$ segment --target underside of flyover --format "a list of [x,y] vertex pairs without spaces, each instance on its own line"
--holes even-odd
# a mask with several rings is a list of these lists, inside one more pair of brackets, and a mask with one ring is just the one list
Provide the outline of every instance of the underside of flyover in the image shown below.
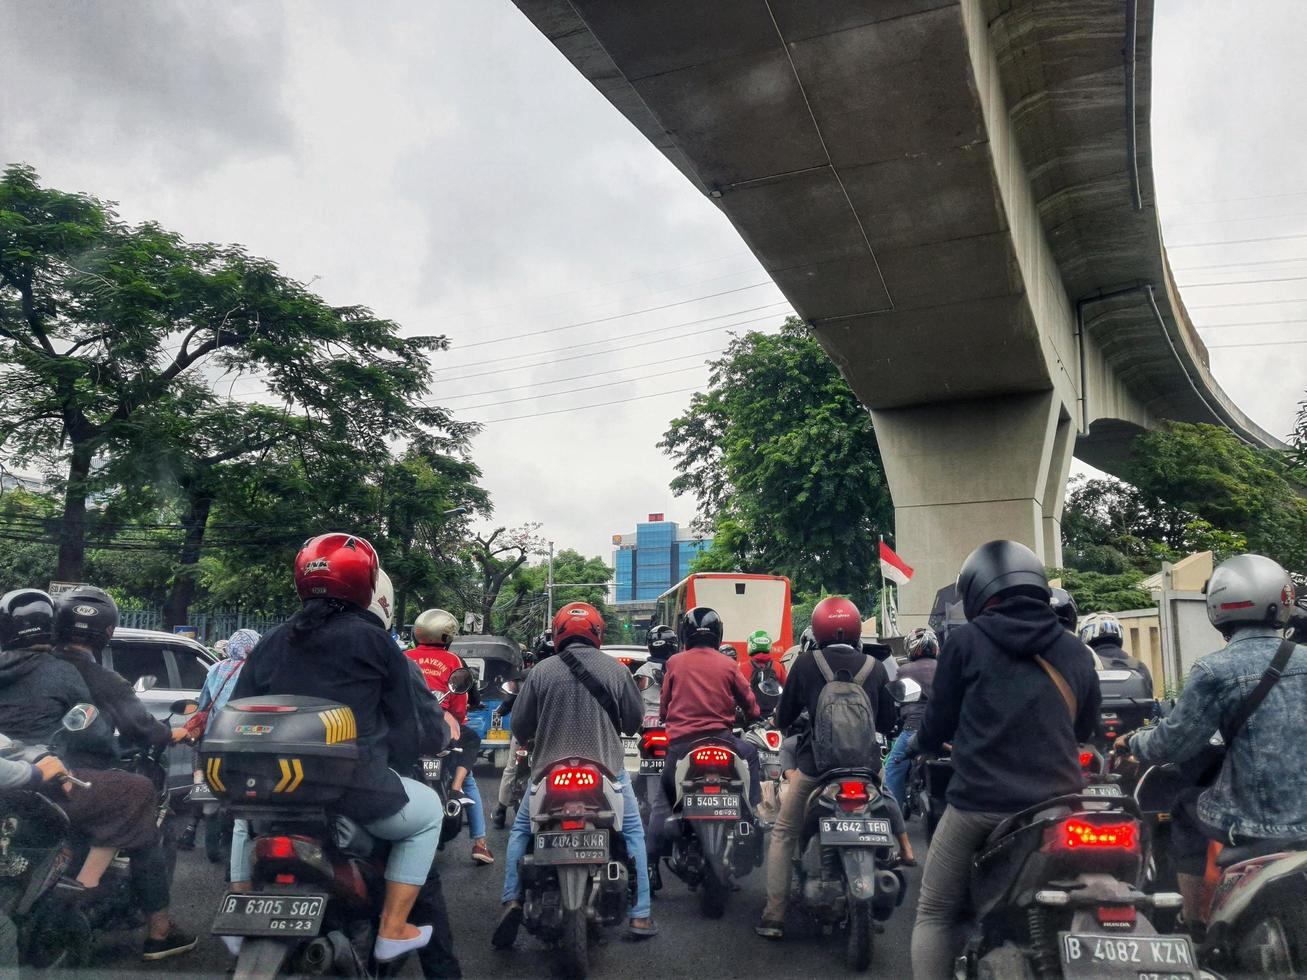
[[926,615],[935,590],[952,579],[969,549],[996,536],[1023,540],[1056,566],[1060,561],[1060,516],[1072,455],[1119,473],[1133,434],[1166,419],[1224,424],[1252,443],[1279,444],[1238,411],[1217,385],[1167,266],[1153,193],[1149,130],[1152,5],[1150,0],[718,0],[709,5],[683,0],[514,0],[534,24],[698,189],[715,201],[826,348],[874,420],[895,505],[897,548],[919,571],[901,599],[907,622]]

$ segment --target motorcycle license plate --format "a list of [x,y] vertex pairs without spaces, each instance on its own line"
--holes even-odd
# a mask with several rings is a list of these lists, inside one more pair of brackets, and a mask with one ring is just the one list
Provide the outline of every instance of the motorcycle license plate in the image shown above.
[[824,845],[846,845],[887,846],[892,844],[891,825],[887,819],[871,818],[824,818],[820,820],[820,842]]
[[1059,934],[1061,958],[1065,978],[1117,976],[1149,980],[1153,978],[1192,978],[1197,970],[1195,953],[1190,939],[1182,936],[1122,936],[1091,934],[1075,934],[1063,932]]
[[1124,791],[1120,785],[1113,783],[1105,784],[1092,784],[1084,786],[1083,795],[1088,796],[1111,797],[1124,797]]
[[228,893],[223,900],[211,930],[216,935],[267,937],[294,936],[316,936],[323,920],[327,899],[326,895],[292,894]]
[[533,865],[583,864],[602,863],[608,861],[608,830],[591,830],[575,832],[536,832],[534,842]]
[[442,770],[442,760],[438,758],[423,757],[421,761],[424,780],[431,782],[435,782],[440,779]]
[[695,793],[688,793],[683,797],[682,810],[684,818],[692,820],[739,820],[741,815],[741,799],[738,793],[711,794]]
[[661,758],[641,758],[638,771],[640,775],[649,776],[661,775],[663,771],[665,759]]
[[511,735],[510,731],[502,728],[491,728],[487,733],[483,741],[497,743],[509,743]]
[[640,772],[640,737],[622,737],[624,757],[624,767],[627,772],[636,773]]

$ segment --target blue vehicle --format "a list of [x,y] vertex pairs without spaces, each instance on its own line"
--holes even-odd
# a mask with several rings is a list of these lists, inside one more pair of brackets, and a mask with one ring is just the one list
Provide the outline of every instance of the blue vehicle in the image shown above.
[[523,669],[523,655],[521,646],[511,639],[501,636],[472,634],[458,637],[451,645],[450,650],[458,655],[471,670],[476,678],[481,707],[468,709],[468,724],[482,738],[481,755],[501,767],[506,760],[510,734],[508,727],[493,727],[492,714],[504,699],[502,685],[505,681],[519,676]]

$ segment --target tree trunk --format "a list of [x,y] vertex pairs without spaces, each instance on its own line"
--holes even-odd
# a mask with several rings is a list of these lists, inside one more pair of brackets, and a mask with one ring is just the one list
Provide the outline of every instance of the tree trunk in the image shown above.
[[74,442],[70,456],[60,536],[56,577],[59,581],[80,582],[84,579],[85,565],[86,503],[88,492],[88,479],[94,451],[90,442],[78,443]]
[[187,624],[190,604],[194,597],[199,569],[198,564],[208,519],[213,502],[213,495],[193,490],[188,509],[182,523],[185,529],[179,564],[172,586],[163,608],[165,629]]

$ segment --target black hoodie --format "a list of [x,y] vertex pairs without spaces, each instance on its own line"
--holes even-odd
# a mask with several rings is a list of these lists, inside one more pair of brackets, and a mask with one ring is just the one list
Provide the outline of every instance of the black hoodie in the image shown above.
[[13,650],[0,653],[0,732],[10,738],[32,744],[46,743],[59,728],[63,717],[70,708],[79,703],[93,703],[87,686],[75,668],[48,653],[25,650]]
[[[1048,602],[1016,595],[984,611],[974,621],[951,631],[939,660],[931,697],[917,737],[922,748],[939,752],[944,742],[951,742],[954,773],[948,789],[948,803],[964,811],[1015,812],[1058,795],[1077,792],[1083,788],[1077,745],[1095,731],[1100,705],[1099,681],[1082,643],[1062,627]],[[1053,680],[1033,658],[1040,654],[1064,677],[1074,693],[1078,708],[1073,726],[1068,707]]]

